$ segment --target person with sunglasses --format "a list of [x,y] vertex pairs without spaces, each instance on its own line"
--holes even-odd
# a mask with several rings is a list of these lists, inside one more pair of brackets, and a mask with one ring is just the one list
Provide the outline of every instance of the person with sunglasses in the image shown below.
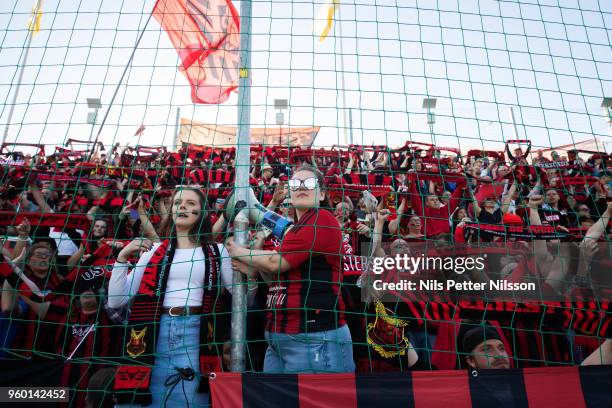
[[225,244],[234,261],[244,266],[241,271],[252,267],[265,277],[269,287],[266,305],[267,319],[265,336],[268,344],[264,362],[264,372],[302,373],[353,372],[355,368],[353,357],[351,335],[344,317],[345,307],[340,289],[343,277],[341,267],[342,245],[342,234],[340,225],[332,213],[320,205],[325,202],[324,181],[322,174],[313,166],[301,165],[288,182],[291,203],[295,210],[295,224],[285,233],[278,251],[245,248],[235,244],[232,237]]

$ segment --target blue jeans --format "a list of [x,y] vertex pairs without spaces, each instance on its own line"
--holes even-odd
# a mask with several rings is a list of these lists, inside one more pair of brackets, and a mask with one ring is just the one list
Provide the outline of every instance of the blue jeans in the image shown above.
[[[209,394],[197,392],[201,377],[199,371],[200,316],[174,317],[163,315],[160,323],[156,349],[155,365],[152,370],[150,390],[152,394],[152,407],[162,407],[167,396],[166,407],[186,407],[186,397],[190,407],[209,407]],[[183,368],[190,367],[197,373],[193,381],[182,381],[177,384],[169,395],[171,387],[166,387],[165,383],[168,377],[177,373],[174,367]],[[126,407],[130,405],[116,405],[116,407]]]
[[352,342],[351,335],[347,325],[327,331],[293,334],[277,333],[265,331],[265,335],[268,345],[264,362],[264,372],[269,373],[327,373],[355,372],[355,365],[353,359]]

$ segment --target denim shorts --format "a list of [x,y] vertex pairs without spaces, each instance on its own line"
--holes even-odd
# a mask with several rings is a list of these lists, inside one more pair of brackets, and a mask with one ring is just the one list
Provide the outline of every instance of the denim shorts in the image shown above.
[[346,324],[336,329],[326,331],[295,334],[276,333],[266,331],[265,335],[268,345],[264,362],[264,372],[269,373],[332,373],[355,372],[351,334]]

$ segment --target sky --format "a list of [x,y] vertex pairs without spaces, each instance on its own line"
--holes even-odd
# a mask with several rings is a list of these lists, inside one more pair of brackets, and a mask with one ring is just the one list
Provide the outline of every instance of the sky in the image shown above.
[[[315,145],[343,144],[352,138],[354,143],[399,146],[411,139],[447,147],[501,149],[506,139],[530,139],[535,147],[550,147],[598,138],[606,144],[612,142],[612,132],[600,106],[604,96],[612,97],[612,1],[606,0],[342,0],[331,35],[322,43],[313,33],[313,22],[323,1],[253,0],[252,5],[251,127],[277,126],[274,98],[288,99],[290,108],[284,113],[286,126],[321,126]],[[174,145],[177,108],[184,119],[235,126],[238,116],[236,93],[222,105],[192,105],[189,84],[177,68],[179,59],[168,37],[154,18],[144,27],[155,0],[44,0],[41,31],[33,38],[7,141],[60,145],[70,138],[87,139],[99,131],[87,123],[86,97],[100,97],[103,105],[97,123],[109,112],[100,139],[106,144]],[[4,131],[23,59],[27,36],[27,23],[34,0],[1,0],[0,5],[0,125]],[[435,123],[429,127],[422,103],[425,97],[436,98]],[[122,84],[116,88],[142,29],[146,30]],[[142,123],[147,127],[142,138],[132,136]],[[516,133],[509,111],[514,110]],[[118,91],[113,105],[109,107],[114,91]]]

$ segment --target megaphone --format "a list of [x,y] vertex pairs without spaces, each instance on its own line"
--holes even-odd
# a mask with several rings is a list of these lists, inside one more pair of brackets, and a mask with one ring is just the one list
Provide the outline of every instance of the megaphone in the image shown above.
[[289,226],[293,224],[290,220],[280,215],[265,208],[257,199],[251,188],[247,189],[247,200],[238,200],[234,190],[228,197],[225,202],[224,211],[224,218],[231,223],[240,212],[244,212],[252,225],[260,225],[271,230],[273,235],[281,239]]

